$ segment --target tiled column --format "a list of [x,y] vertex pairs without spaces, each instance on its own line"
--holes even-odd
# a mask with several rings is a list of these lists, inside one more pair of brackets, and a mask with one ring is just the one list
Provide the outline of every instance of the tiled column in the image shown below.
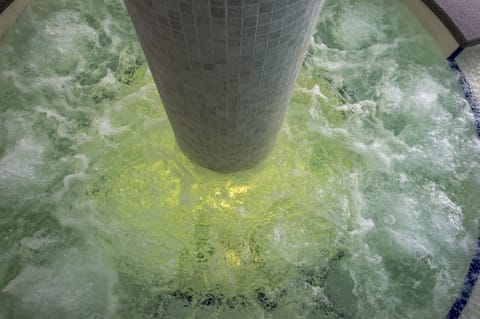
[[179,145],[192,160],[205,167],[219,172],[233,172],[252,167],[264,158],[275,144],[298,73],[306,53],[323,0],[124,0],[138,35]]

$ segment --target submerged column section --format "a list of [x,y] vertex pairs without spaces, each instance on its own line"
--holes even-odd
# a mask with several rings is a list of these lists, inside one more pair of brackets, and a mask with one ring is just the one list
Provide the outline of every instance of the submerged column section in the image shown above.
[[323,0],[124,0],[135,27],[179,146],[193,161],[214,171],[231,172],[251,168],[265,157],[274,146],[301,66],[306,54],[310,40]]

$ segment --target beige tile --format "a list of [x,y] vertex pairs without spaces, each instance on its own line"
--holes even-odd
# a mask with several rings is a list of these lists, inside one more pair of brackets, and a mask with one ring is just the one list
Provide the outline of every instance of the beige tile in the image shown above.
[[33,2],[33,0],[15,0],[11,5],[16,13],[19,15],[23,12],[23,10]]
[[4,30],[5,31],[12,27],[15,23],[18,17],[18,16],[14,9],[13,8],[11,4],[1,15],[0,13],[0,30]]
[[440,20],[422,1],[416,0],[403,0],[403,1],[417,17],[421,23],[432,35],[436,39],[437,43],[446,57],[450,56],[459,46],[459,45],[450,32]]

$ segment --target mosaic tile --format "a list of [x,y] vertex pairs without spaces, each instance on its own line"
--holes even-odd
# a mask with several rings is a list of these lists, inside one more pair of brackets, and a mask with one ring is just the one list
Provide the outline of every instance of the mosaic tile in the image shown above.
[[305,56],[313,29],[323,2],[318,0],[164,0],[160,1],[142,0],[125,0],[129,12],[146,56],[178,143],[183,151],[195,162],[216,171],[231,172],[252,167],[267,155],[275,144],[299,70]]

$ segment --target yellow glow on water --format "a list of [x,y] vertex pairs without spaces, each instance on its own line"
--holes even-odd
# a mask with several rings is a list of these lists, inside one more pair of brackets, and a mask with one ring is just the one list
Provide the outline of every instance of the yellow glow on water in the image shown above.
[[[105,148],[100,144],[89,145],[99,156],[94,160],[100,173],[97,179],[89,180],[94,207],[99,210],[98,223],[111,230],[111,244],[123,261],[134,260],[141,277],[148,281],[162,280],[175,283],[175,289],[192,291],[201,295],[216,289],[226,296],[253,295],[257,289],[280,292],[287,283],[290,273],[297,268],[327,268],[330,259],[338,253],[338,236],[335,224],[316,211],[339,211],[337,200],[341,194],[350,192],[348,180],[352,162],[348,154],[320,135],[306,132],[303,128],[310,120],[308,112],[301,109],[302,105],[309,105],[313,95],[303,90],[294,95],[286,129],[280,135],[278,145],[267,159],[253,170],[231,175],[217,174],[196,166],[185,157],[177,146],[151,78],[147,73],[137,86],[142,86],[121,100],[122,112],[108,114],[110,123],[115,127],[129,127],[128,131],[104,139],[119,147]],[[324,95],[330,98],[330,104],[339,100],[334,93],[330,93],[327,82],[321,82]],[[320,82],[303,75],[300,79],[304,88],[315,85]],[[334,218],[341,220],[353,218],[347,209],[344,213],[336,213]],[[317,188],[325,189],[324,196],[319,198]],[[311,143],[325,145],[324,147],[311,147]],[[291,133],[297,136],[295,141],[290,140]],[[327,157],[330,166],[322,165]]]
[[251,186],[244,185],[230,186],[231,185],[227,184],[229,194],[231,198],[232,198],[239,194],[246,194],[251,188]]
[[239,267],[241,264],[241,260],[239,256],[232,250],[230,250],[226,252],[226,256],[227,262],[229,265],[230,266],[234,266]]

